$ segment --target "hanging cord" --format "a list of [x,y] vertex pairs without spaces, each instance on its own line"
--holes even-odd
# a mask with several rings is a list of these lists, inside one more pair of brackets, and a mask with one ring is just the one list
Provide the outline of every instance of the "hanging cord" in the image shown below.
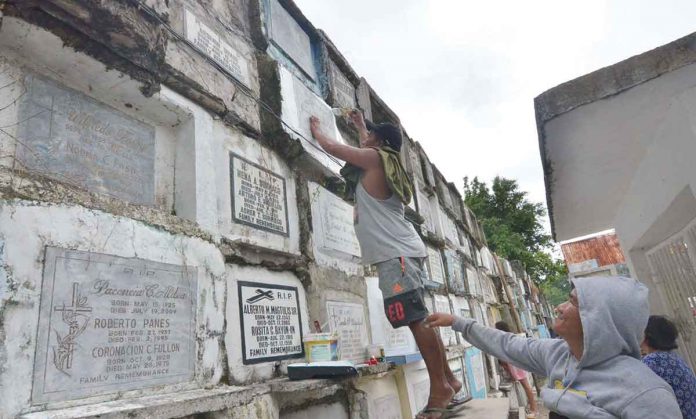
[[277,119],[280,123],[307,143],[327,156],[332,161],[340,166],[342,162],[328,153],[322,148],[307,138],[283,120],[281,116],[277,115],[270,106],[264,102],[259,98],[255,97],[249,88],[243,84],[230,72],[216,61],[211,58],[207,54],[176,31],[163,19],[159,15],[156,11],[142,2],[142,0],[131,0],[136,3],[138,7],[164,27],[174,38],[188,46],[219,71],[224,74],[238,87],[240,92],[255,102],[265,111]]

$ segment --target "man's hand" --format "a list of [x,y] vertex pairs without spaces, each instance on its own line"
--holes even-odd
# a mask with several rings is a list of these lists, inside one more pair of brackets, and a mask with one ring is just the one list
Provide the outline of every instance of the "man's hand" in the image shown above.
[[321,128],[321,124],[319,119],[315,116],[311,116],[310,119],[310,130],[312,134],[315,139],[319,140],[318,137],[322,135]]
[[425,326],[430,328],[439,327],[448,327],[453,325],[455,318],[453,315],[444,313],[435,313],[425,318]]
[[353,123],[360,131],[361,127],[362,129],[366,129],[364,118],[361,111],[357,110],[353,110],[350,114],[350,118]]

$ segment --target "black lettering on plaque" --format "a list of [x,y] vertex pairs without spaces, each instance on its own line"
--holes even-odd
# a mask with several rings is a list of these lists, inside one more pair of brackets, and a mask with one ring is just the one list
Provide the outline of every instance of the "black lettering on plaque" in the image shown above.
[[280,235],[289,236],[289,226],[287,203],[287,195],[285,179],[278,175],[233,153],[230,153],[231,201],[232,218],[235,222]]

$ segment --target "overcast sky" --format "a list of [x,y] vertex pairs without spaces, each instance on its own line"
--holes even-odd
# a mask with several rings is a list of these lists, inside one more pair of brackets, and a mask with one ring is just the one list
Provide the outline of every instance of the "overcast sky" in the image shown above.
[[378,94],[399,116],[408,134],[423,145],[431,160],[449,180],[461,187],[463,176],[478,176],[488,181],[497,175],[517,179],[533,200],[546,203],[532,98],[549,88],[666,43],[696,31],[696,0],[575,0],[491,0],[479,1],[455,0],[294,0],[315,26],[324,30],[346,57],[358,74],[365,77]]

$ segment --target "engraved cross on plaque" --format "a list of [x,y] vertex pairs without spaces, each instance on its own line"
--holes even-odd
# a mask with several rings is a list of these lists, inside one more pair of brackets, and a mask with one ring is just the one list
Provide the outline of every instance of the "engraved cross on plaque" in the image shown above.
[[55,306],[54,311],[62,313],[62,317],[64,322],[69,325],[69,334],[62,338],[56,333],[59,345],[58,352],[54,351],[54,363],[58,369],[64,372],[71,368],[75,346],[75,338],[84,331],[87,325],[86,320],[81,326],[77,318],[83,313],[92,312],[92,307],[87,306],[87,298],[79,295],[79,283],[73,281],[71,306],[66,307],[64,303],[60,306]]

